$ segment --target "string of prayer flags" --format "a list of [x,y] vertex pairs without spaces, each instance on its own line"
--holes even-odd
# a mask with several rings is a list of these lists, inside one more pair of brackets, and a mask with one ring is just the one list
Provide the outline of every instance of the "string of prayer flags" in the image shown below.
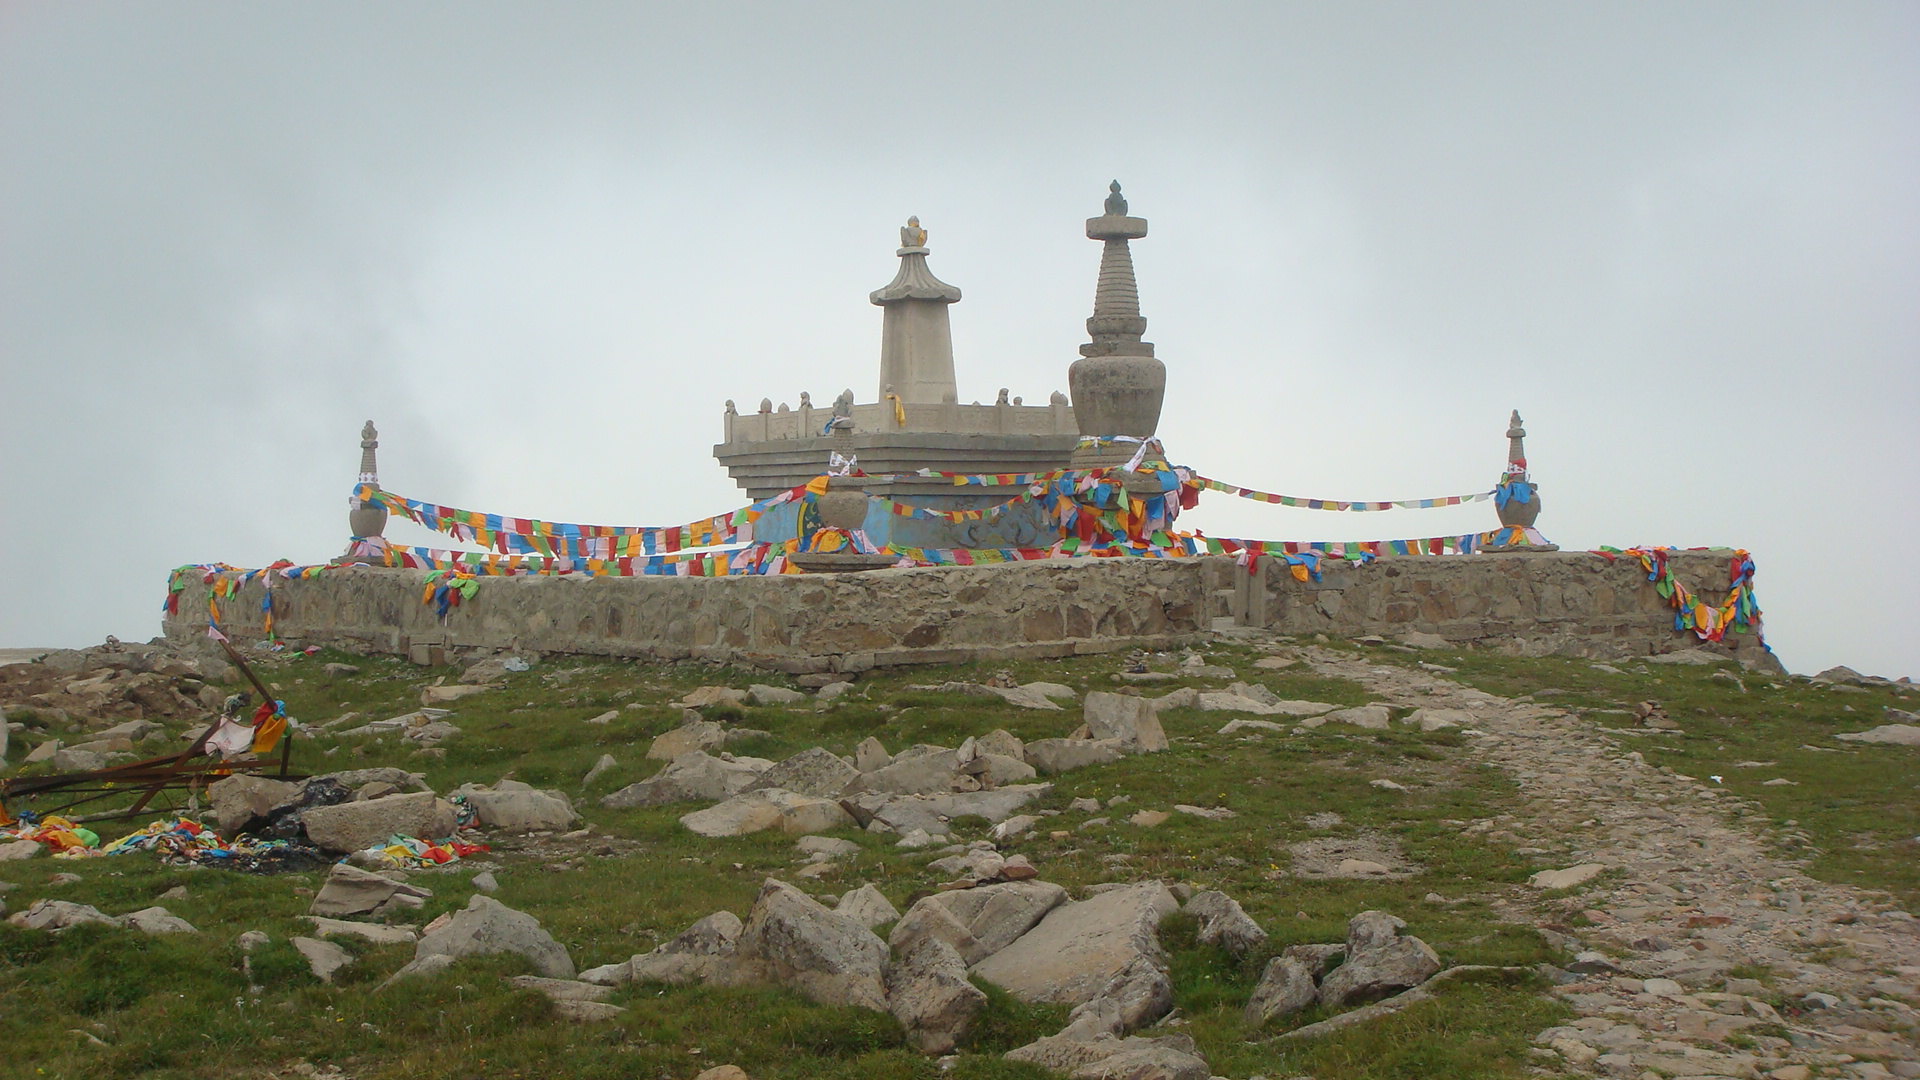
[[1702,640],[1719,643],[1729,631],[1759,633],[1764,647],[1761,614],[1751,586],[1756,564],[1745,549],[1734,551],[1729,564],[1729,583],[1727,595],[1717,606],[1700,600],[1673,574],[1670,563],[1671,548],[1663,547],[1619,549],[1604,547],[1591,552],[1612,561],[1623,555],[1636,559],[1659,594],[1674,612],[1674,630],[1693,633]]
[[1206,477],[1195,476],[1193,480],[1201,487],[1252,500],[1286,506],[1328,511],[1358,512],[1443,507],[1482,501],[1495,497],[1495,490],[1462,495],[1420,499],[1375,501],[1334,500],[1281,495],[1232,485]]

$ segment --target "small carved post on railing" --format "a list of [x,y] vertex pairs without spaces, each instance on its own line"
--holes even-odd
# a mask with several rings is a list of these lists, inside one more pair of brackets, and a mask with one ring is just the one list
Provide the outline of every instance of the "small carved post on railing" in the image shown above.
[[1481,551],[1558,551],[1557,545],[1548,543],[1533,529],[1542,505],[1537,485],[1531,481],[1524,449],[1525,432],[1520,415],[1515,409],[1511,414],[1507,436],[1509,441],[1508,461],[1495,492],[1496,509],[1501,528],[1489,535],[1489,541],[1481,546]]

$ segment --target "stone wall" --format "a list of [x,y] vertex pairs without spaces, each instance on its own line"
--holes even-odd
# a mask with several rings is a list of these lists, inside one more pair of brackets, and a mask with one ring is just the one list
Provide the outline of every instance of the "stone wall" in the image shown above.
[[[1387,557],[1365,567],[1326,563],[1321,582],[1297,582],[1282,564],[1267,562],[1258,576],[1241,574],[1234,590],[1233,607],[1237,621],[1290,634],[1326,633],[1332,636],[1435,634],[1456,645],[1491,648],[1520,655],[1557,655],[1614,658],[1663,653],[1702,645],[1694,635],[1672,630],[1673,613],[1634,558],[1612,561],[1584,552],[1517,552],[1456,557]],[[1676,552],[1669,562],[1675,576],[1700,598],[1717,606],[1726,596],[1731,548]],[[1757,635],[1730,633],[1714,650],[1752,663],[1771,663]]]
[[[1250,576],[1226,558],[1075,560],[845,574],[722,578],[482,578],[477,595],[440,619],[421,600],[421,572],[368,567],[334,570],[310,580],[280,581],[274,590],[277,631],[290,642],[396,654],[426,641],[453,648],[732,662],[799,673],[907,664],[1074,654],[1177,645],[1199,640],[1230,612],[1233,622],[1293,634],[1402,636],[1417,630],[1461,644],[1519,653],[1619,658],[1694,647],[1694,637],[1672,631],[1672,614],[1633,562],[1613,564],[1585,553],[1386,558],[1370,566],[1328,565],[1321,582],[1298,582],[1272,561]],[[1716,602],[1724,595],[1728,551],[1678,554],[1674,571],[1691,589]],[[235,640],[257,640],[260,598],[257,582],[222,604]],[[166,633],[186,640],[205,634],[204,599],[190,586]],[[1723,651],[1751,661],[1766,656],[1753,635],[1731,635]]]
[[[1221,570],[1187,561],[1088,560],[969,567],[885,570],[865,573],[714,578],[482,578],[476,595],[439,620],[422,601],[422,572],[369,567],[333,570],[308,580],[279,580],[274,589],[276,631],[288,642],[341,646],[355,651],[401,653],[417,642],[443,643],[450,648],[724,661],[798,672],[1020,656],[1059,656],[1146,646],[1167,647],[1197,639],[1209,627],[1208,584]],[[257,640],[260,598],[257,582],[223,604],[235,640]],[[191,586],[182,598],[181,615],[167,620],[167,635],[188,638],[205,634],[205,603]]]

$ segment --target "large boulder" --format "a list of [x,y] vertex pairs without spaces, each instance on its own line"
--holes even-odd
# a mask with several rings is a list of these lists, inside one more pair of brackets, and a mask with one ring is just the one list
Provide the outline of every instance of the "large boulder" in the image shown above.
[[456,826],[452,807],[429,792],[413,792],[374,799],[306,809],[302,815],[309,841],[324,849],[338,852],[353,852],[382,844],[394,834],[438,841],[452,835]]
[[654,739],[646,755],[648,759],[655,760],[674,761],[689,753],[716,750],[724,746],[727,740],[726,729],[718,722],[700,720],[680,726]]
[[1072,739],[1057,738],[1037,740],[1026,743],[1023,749],[1024,759],[1041,774],[1052,775],[1076,769],[1118,761],[1125,754],[1126,744],[1116,739]]
[[1894,723],[1882,725],[1865,731],[1835,734],[1834,739],[1865,743],[1875,743],[1910,746],[1920,746],[1920,725]]
[[1109,1033],[1089,1030],[1070,1025],[1068,1029],[1005,1053],[1005,1059],[1031,1063],[1069,1076],[1075,1080],[1210,1080],[1211,1070],[1189,1037],[1176,1035],[1150,1039],[1138,1036],[1122,1038]]
[[1143,954],[1137,956],[1103,985],[1092,998],[1076,1007],[1070,1015],[1070,1022],[1087,1022],[1115,1034],[1123,1034],[1155,1023],[1172,1011],[1174,996],[1170,974],[1163,957]]
[[431,894],[428,890],[344,863],[331,866],[328,876],[309,908],[309,914],[327,919],[365,915],[382,915],[419,906]]
[[1401,934],[1405,922],[1382,911],[1366,911],[1350,919],[1345,961],[1321,981],[1319,995],[1321,1002],[1331,1008],[1376,1000],[1421,984],[1440,971],[1442,965],[1435,951],[1419,938]]
[[1157,959],[1163,956],[1155,934],[1161,920],[1178,910],[1178,903],[1165,885],[1153,882],[1104,892],[1082,902],[1064,904],[1051,910],[1032,930],[972,967],[975,973],[1024,1000],[1076,1004],[1092,999],[1107,983],[1142,955]]
[[576,971],[566,950],[530,915],[510,908],[487,896],[477,894],[469,900],[467,908],[423,934],[416,946],[416,962],[432,956],[448,956],[456,959],[476,955],[509,953],[523,956],[531,961],[539,973],[551,978],[571,979]]
[[923,1053],[942,1054],[952,1051],[986,1004],[986,995],[968,981],[966,964],[953,948],[937,938],[924,938],[885,970],[885,986],[888,1009],[901,1024],[911,1045]]
[[885,970],[888,959],[887,946],[863,925],[833,912],[790,885],[769,878],[762,889],[744,925],[738,945],[736,970],[740,977],[760,979],[786,985],[819,1003],[886,1011]]
[[835,906],[834,911],[871,929],[900,919],[901,915],[874,884],[868,883],[841,896]]
[[870,772],[862,773],[850,782],[846,790],[853,792],[873,792],[897,794],[937,794],[951,791],[962,766],[955,750],[938,747],[912,747],[894,756],[889,763]]
[[1258,948],[1268,940],[1268,934],[1244,910],[1236,901],[1219,891],[1209,890],[1194,894],[1184,906],[1185,913],[1196,917],[1199,923],[1196,937],[1200,944],[1219,945],[1237,955],[1243,955]]
[[801,704],[807,700],[806,694],[791,689],[762,684],[752,684],[748,689],[748,697],[752,704],[759,706],[780,706]]
[[854,757],[854,766],[860,773],[869,773],[885,767],[891,763],[892,758],[885,749],[883,744],[875,737],[869,736],[861,741],[855,748]]
[[1013,815],[1026,804],[1051,792],[1051,783],[1009,785],[991,790],[930,795],[900,795],[866,794],[845,800],[866,815],[903,834],[920,828],[934,837],[949,834],[951,819],[968,816],[979,817],[991,823],[998,823]]
[[197,933],[197,929],[186,920],[174,915],[164,906],[151,906],[130,913],[120,918],[124,925],[148,934]]
[[1317,1000],[1318,992],[1312,968],[1298,956],[1282,955],[1270,959],[1244,1011],[1246,1022],[1257,1025],[1276,1018],[1283,1018],[1305,1009]]
[[717,976],[733,961],[743,924],[737,916],[723,910],[699,920],[687,930],[648,953],[635,955],[624,963],[590,970],[581,975],[583,981],[605,985],[632,980],[673,984],[701,982]]
[[601,798],[601,805],[610,808],[628,808],[663,805],[675,802],[723,800],[741,792],[770,766],[770,762],[754,758],[727,759],[713,756],[701,751],[693,751],[678,756],[652,777],[627,786]]
[[678,702],[669,703],[674,707],[696,709],[714,706],[738,708],[747,704],[747,697],[744,691],[722,686],[706,685],[697,688],[684,695]]
[[824,748],[814,747],[779,762],[762,774],[758,780],[748,786],[747,791],[775,788],[818,798],[837,798],[860,774],[848,763]]
[[106,914],[91,906],[67,901],[43,899],[37,901],[28,908],[9,917],[8,922],[14,926],[29,929],[58,931],[82,924],[92,923],[121,926],[123,920]]
[[983,787],[990,788],[1037,779],[1038,771],[1022,758],[983,752],[977,754],[963,765],[961,771],[966,775],[975,777]]
[[1119,741],[1127,750],[1138,752],[1157,752],[1168,748],[1168,742],[1153,704],[1140,696],[1095,691],[1089,692],[1083,702],[1083,719],[1094,740],[1110,739]]
[[553,790],[537,790],[523,783],[504,779],[491,789],[466,785],[458,790],[475,811],[477,823],[482,826],[518,832],[566,830],[579,820],[566,794]]
[[970,965],[977,964],[1020,938],[1068,898],[1065,888],[1031,879],[930,895],[913,904],[890,933],[889,943],[902,953],[912,950],[920,940],[931,938],[946,942]]
[[679,819],[682,825],[700,835],[710,837],[736,836],[777,828],[789,834],[802,835],[856,827],[855,819],[835,800],[812,797],[781,789],[749,790],[712,807],[684,815]]

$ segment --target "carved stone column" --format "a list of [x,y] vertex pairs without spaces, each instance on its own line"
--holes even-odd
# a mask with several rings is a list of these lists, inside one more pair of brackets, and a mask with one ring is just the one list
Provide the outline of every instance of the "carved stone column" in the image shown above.
[[903,404],[937,404],[957,398],[952,345],[949,306],[961,299],[961,290],[934,277],[927,265],[926,232],[912,216],[901,230],[901,247],[895,252],[901,261],[894,281],[869,295],[872,303],[884,309],[879,401],[888,405],[886,394],[897,393]]

